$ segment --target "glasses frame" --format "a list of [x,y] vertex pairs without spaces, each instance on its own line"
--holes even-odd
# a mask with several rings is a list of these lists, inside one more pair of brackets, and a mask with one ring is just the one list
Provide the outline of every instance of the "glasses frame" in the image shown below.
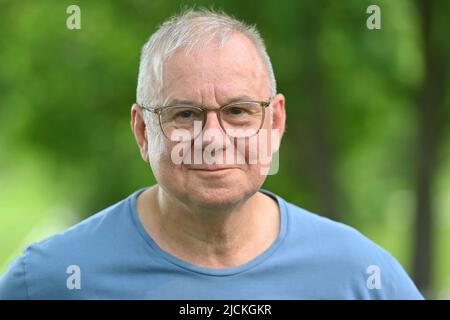
[[[219,121],[220,126],[224,132],[228,135],[227,131],[224,127],[221,117],[221,111],[225,109],[234,105],[238,105],[244,103],[253,103],[258,104],[261,106],[263,114],[262,116],[261,123],[257,131],[252,135],[244,138],[249,138],[254,136],[258,134],[262,127],[264,123],[265,119],[265,109],[270,106],[273,100],[273,96],[266,101],[243,100],[237,101],[224,105],[219,108],[214,108],[203,106],[199,106],[180,103],[177,103],[164,106],[149,107],[142,104],[136,104],[142,109],[154,113],[158,115],[158,121],[160,129],[165,137],[170,140],[170,137],[167,136],[163,129],[161,122],[161,115],[163,110],[167,108],[174,107],[187,107],[196,109],[202,112],[203,116],[202,128],[202,132],[206,124],[207,118],[207,111],[215,112],[217,117]],[[191,141],[195,139],[197,137],[192,137]],[[232,138],[236,138],[238,137],[229,136]]]

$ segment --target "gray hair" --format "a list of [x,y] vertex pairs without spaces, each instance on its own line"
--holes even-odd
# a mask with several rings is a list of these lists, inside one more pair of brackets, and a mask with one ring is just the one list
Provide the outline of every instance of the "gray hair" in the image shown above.
[[[139,71],[137,89],[137,103],[141,105],[150,106],[158,105],[163,103],[162,91],[163,87],[163,64],[174,54],[177,49],[184,48],[188,52],[200,44],[204,44],[213,39],[218,39],[219,46],[223,46],[231,35],[237,33],[243,34],[254,44],[262,59],[266,67],[269,80],[270,95],[275,97],[276,91],[276,82],[271,62],[265,47],[264,42],[259,33],[254,26],[250,26],[224,13],[206,9],[194,10],[190,9],[177,16],[171,18],[162,24],[159,28],[149,39],[142,49]],[[148,123],[147,111],[143,113],[147,123]]]

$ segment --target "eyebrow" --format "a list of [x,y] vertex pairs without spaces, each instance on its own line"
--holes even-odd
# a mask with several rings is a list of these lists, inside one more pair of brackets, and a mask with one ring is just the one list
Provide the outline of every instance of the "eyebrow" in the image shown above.
[[[191,100],[183,99],[171,99],[167,105],[168,106],[173,105],[177,105],[179,104],[184,105],[197,106],[201,106],[202,104],[195,102]],[[243,101],[254,101],[254,99],[249,96],[245,95],[241,95],[241,96],[234,97],[226,100],[224,104],[222,105],[227,105],[233,103]]]

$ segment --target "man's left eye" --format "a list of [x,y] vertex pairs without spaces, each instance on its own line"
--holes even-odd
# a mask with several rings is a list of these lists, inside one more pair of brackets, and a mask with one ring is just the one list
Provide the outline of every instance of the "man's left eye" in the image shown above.
[[240,115],[246,112],[245,111],[245,110],[241,109],[243,108],[238,108],[236,107],[234,108],[230,108],[229,113],[233,115]]

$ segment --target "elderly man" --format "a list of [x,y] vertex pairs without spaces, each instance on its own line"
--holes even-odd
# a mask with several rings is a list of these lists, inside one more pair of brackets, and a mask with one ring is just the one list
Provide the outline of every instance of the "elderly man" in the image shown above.
[[22,256],[15,260],[0,281],[0,299],[94,299],[98,298],[129,299],[422,299],[421,295],[400,265],[391,255],[351,228],[318,216],[287,202],[273,193],[260,189],[267,175],[268,164],[263,149],[271,155],[277,150],[285,128],[285,97],[277,93],[273,70],[262,40],[256,30],[222,13],[201,10],[186,12],[165,22],[147,42],[142,51],[137,90],[137,102],[131,108],[131,126],[143,160],[149,163],[157,180],[157,185],[137,191],[124,200],[108,208],[60,234],[28,247]]

